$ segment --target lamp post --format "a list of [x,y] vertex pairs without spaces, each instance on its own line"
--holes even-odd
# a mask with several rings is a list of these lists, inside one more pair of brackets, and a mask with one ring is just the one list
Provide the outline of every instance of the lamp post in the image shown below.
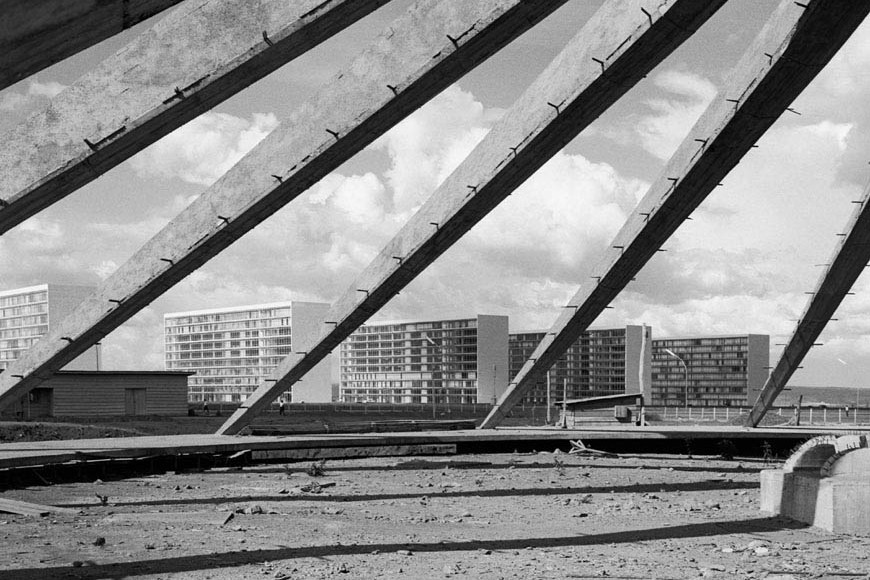
[[689,392],[688,368],[685,360],[676,354],[671,350],[667,348],[663,350],[669,355],[679,360],[682,365],[684,369],[685,375],[685,407],[688,408],[689,404],[689,398],[688,400]]
[[[860,403],[860,385],[856,385],[856,401],[854,413],[854,418],[853,420],[856,425],[858,424],[858,410]],[[838,362],[845,366],[849,366],[847,362],[841,358],[837,358]],[[847,417],[848,415],[848,406],[847,408]]]

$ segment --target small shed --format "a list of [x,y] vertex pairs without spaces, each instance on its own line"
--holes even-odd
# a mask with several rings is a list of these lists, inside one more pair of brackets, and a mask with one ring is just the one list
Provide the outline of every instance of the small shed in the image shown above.
[[137,416],[142,415],[187,416],[188,402],[188,372],[150,371],[59,371],[16,403],[5,409],[3,413],[26,419],[45,417]]
[[591,424],[612,423],[636,423],[641,420],[643,404],[643,395],[638,393],[620,394],[579,399],[574,399],[558,402],[560,409],[560,422],[568,428],[579,427]]

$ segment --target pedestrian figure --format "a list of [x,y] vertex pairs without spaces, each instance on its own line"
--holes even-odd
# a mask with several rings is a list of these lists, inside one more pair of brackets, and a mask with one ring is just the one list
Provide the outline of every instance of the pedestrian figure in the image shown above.
[[204,415],[208,416],[209,414],[209,407],[207,401],[203,401],[203,407],[202,407]]
[[280,399],[279,400],[279,415],[285,415],[285,403],[283,399],[284,398]]

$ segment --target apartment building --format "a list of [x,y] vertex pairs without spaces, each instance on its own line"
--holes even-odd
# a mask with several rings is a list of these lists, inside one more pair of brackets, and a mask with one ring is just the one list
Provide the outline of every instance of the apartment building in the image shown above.
[[[630,325],[623,328],[587,330],[550,369],[551,401],[561,400],[565,395],[569,400],[629,393],[644,393],[649,387],[651,379],[651,351],[650,347],[651,331],[647,326]],[[546,334],[542,331],[529,331],[510,334],[510,376],[512,381]],[[547,404],[546,378],[542,378],[524,398],[524,404],[538,405]]]
[[[294,352],[302,352],[318,338],[329,304],[289,301],[273,303],[171,313],[164,315],[165,367],[167,371],[193,372],[188,381],[189,401],[230,402],[243,401],[270,375],[284,358]],[[332,400],[331,374],[330,369],[331,359],[330,355],[314,368],[284,396],[294,402],[328,402]]]
[[767,378],[769,370],[769,336],[756,334],[722,336],[656,339],[652,341],[652,389],[648,404],[670,406],[740,406],[754,403]]
[[[39,340],[55,328],[57,324],[78,306],[81,301],[93,291],[93,287],[85,286],[50,284],[41,284],[29,287],[0,291],[0,372],[6,368]],[[95,371],[100,369],[100,345],[96,345],[66,365],[65,370]]]
[[357,329],[340,347],[340,400],[347,402],[411,403],[438,405],[480,403],[493,403],[502,393],[508,382],[508,316],[479,315],[473,318],[445,320],[368,324]]

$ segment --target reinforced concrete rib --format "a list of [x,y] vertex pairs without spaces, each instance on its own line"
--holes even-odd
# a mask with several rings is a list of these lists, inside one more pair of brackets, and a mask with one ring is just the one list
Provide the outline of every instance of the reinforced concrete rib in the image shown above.
[[791,337],[753,406],[747,419],[747,424],[755,428],[763,418],[813,345],[870,260],[870,183],[865,188],[864,195],[849,221],[847,232],[834,252],[834,256],[818,283]]
[[180,2],[180,0],[140,0],[133,2],[126,0],[0,0],[0,90],[51,65],[67,58],[120,32]]
[[0,409],[33,388],[117,327],[157,297],[314,184],[457,79],[563,4],[565,0],[425,0],[414,5],[313,99],[299,109],[127,261],[57,327],[0,374]]
[[857,3],[846,0],[816,0],[801,4],[784,0],[739,63],[724,91],[717,96],[693,128],[614,240],[607,256],[597,265],[591,278],[597,280],[579,289],[480,427],[496,427],[506,414],[589,326],[639,271],[678,227],[718,184],[833,56],[870,10],[870,3]]
[[279,366],[269,381],[261,385],[220,429],[219,434],[235,434],[278,395],[299,379],[506,197],[671,52],[724,3],[675,0],[619,0],[605,3],[500,121],[355,281],[347,293],[331,307],[329,318],[319,342],[300,357],[288,357]]
[[46,110],[35,114],[10,131],[0,146],[0,235],[91,181],[195,117],[207,111],[391,0],[244,0],[189,0],[80,80],[56,96]]

